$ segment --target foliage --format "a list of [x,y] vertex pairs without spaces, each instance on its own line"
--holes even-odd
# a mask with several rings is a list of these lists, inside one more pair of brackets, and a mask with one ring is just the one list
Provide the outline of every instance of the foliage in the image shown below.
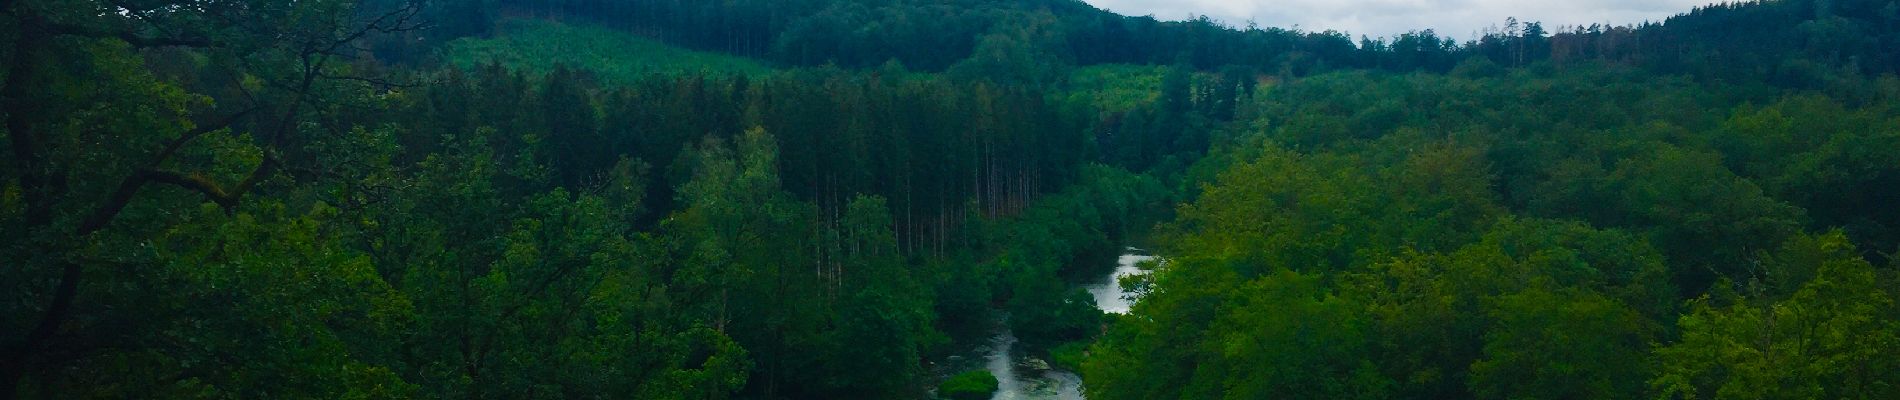
[[1071,371],[1080,370],[1087,355],[1087,350],[1090,343],[1082,341],[1072,341],[1053,346],[1049,349],[1051,364],[1057,368]]
[[1880,289],[1871,266],[1854,255],[1854,248],[1840,232],[1832,232],[1819,237],[1795,239],[1782,248],[1772,265],[1769,286],[1799,287],[1791,292],[1773,292],[1764,298],[1753,298],[1724,305],[1708,295],[1691,302],[1692,311],[1677,322],[1683,331],[1681,339],[1656,351],[1662,373],[1649,382],[1663,395],[1687,398],[1756,398],[1765,399],[1839,397],[1879,398],[1895,395],[1894,350],[1900,341],[1900,327],[1892,318],[1893,302],[1888,292]]
[[1065,93],[1079,97],[1070,101],[1092,104],[1097,109],[1111,111],[1125,111],[1155,101],[1160,91],[1162,78],[1166,73],[1166,68],[1136,65],[1097,65],[1075,68],[1068,79],[1070,90]]
[[[0,398],[926,398],[933,364],[1004,320],[1026,350],[1082,372],[1091,398],[1894,398],[1900,370],[1899,213],[1900,85],[1892,2],[1795,0],[1714,5],[1640,27],[1546,27],[1517,21],[1462,44],[1425,30],[1387,38],[1115,15],[1073,0],[406,1],[364,0],[140,2],[81,0],[0,1],[0,260]],[[1128,315],[1102,315],[1076,283],[1099,278],[1130,242],[1154,248],[1163,261],[1125,285],[1143,295]],[[996,378],[973,372],[944,383],[940,396],[988,398]]]
[[[956,65],[1002,61],[1015,67],[988,70],[1010,76],[1035,76],[1041,65],[1066,64],[1085,66],[1108,64],[1167,65],[1181,63],[1210,72],[1234,65],[1285,78],[1356,69],[1373,69],[1396,72],[1474,72],[1472,58],[1507,67],[1583,65],[1608,62],[1713,80],[1754,80],[1794,89],[1846,88],[1853,85],[1841,75],[1876,75],[1900,71],[1900,59],[1886,51],[1900,42],[1891,0],[1812,0],[1750,1],[1705,5],[1659,21],[1557,26],[1509,18],[1471,38],[1456,38],[1426,29],[1376,39],[1332,30],[1316,32],[1215,20],[1203,15],[1170,22],[1147,16],[1119,16],[1079,0],[964,0],[951,4],[921,1],[809,0],[750,0],[711,2],[643,0],[600,2],[502,0],[454,10],[460,34],[478,34],[500,14],[520,14],[591,21],[688,47],[768,59],[790,66],[838,65],[849,68],[876,67],[890,61],[927,71],[941,71]],[[999,51],[1027,57],[995,57]]]
[[467,69],[474,69],[494,62],[513,69],[545,74],[561,65],[591,71],[603,80],[619,83],[631,83],[651,75],[731,75],[762,76],[770,73],[770,68],[748,59],[716,53],[694,51],[672,47],[661,42],[601,27],[569,24],[531,19],[510,19],[497,22],[498,32],[491,38],[466,37],[447,43],[441,51],[448,63]]
[[[1877,398],[1888,395],[1889,348],[1897,311],[1868,258],[1885,258],[1856,245],[1889,248],[1878,207],[1841,217],[1860,198],[1886,190],[1859,179],[1883,176],[1884,167],[1866,166],[1824,195],[1781,190],[1782,182],[1809,182],[1831,173],[1776,179],[1793,165],[1855,165],[1825,143],[1879,139],[1892,98],[1845,106],[1851,92],[1774,94],[1751,84],[1698,84],[1611,65],[1561,70],[1523,69],[1455,76],[1353,72],[1318,76],[1278,85],[1256,99],[1258,110],[1226,129],[1237,129],[1188,171],[1203,183],[1158,235],[1167,263],[1140,283],[1148,294],[1091,347],[1081,369],[1092,398],[1316,397],[1487,398]],[[1842,226],[1860,227],[1847,233],[1807,233]],[[1774,107],[1753,106],[1761,95]],[[1275,333],[1293,328],[1308,336]]]
[[952,377],[940,385],[938,389],[940,398],[960,400],[978,400],[990,398],[998,388],[998,382],[994,375],[986,370],[977,370],[963,373]]

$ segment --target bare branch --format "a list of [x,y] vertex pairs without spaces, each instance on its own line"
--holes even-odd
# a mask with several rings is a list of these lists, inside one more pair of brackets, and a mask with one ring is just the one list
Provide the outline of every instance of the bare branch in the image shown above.
[[404,6],[384,13],[375,18],[367,24],[356,30],[332,41],[318,52],[328,54],[343,46],[354,42],[371,33],[392,33],[416,29],[408,23],[409,19],[419,14],[420,10],[420,2],[406,2]]
[[135,7],[119,0],[112,0],[109,3],[159,32],[169,36],[183,36],[178,34],[166,26],[154,20],[150,15],[153,9],[152,7]]

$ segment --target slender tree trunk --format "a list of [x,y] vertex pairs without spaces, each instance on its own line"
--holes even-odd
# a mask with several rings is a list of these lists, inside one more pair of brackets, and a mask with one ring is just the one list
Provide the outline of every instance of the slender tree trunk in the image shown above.
[[943,233],[947,219],[946,214],[948,210],[946,202],[947,195],[946,182],[939,181],[939,188],[937,192],[937,215],[935,223],[930,233],[932,250],[933,255],[939,257],[943,257]]
[[996,218],[997,193],[996,182],[996,155],[990,144],[990,140],[982,140],[982,193],[984,193],[984,210],[990,211],[990,218]]
[[[772,361],[773,365],[769,372],[766,398],[776,398],[779,381],[779,374],[783,367],[784,339],[783,329],[773,329],[775,337],[772,344]],[[786,293],[788,285],[786,280],[787,276],[784,270],[784,263],[775,263],[774,267],[776,286],[776,298],[781,299],[787,298]],[[785,312],[778,308],[772,308],[776,312]]]
[[[53,222],[51,208],[54,189],[46,167],[40,159],[39,146],[29,119],[38,116],[39,101],[30,98],[28,85],[34,82],[37,71],[35,61],[43,49],[44,37],[34,22],[22,17],[10,71],[0,91],[0,100],[7,113],[6,125],[15,163],[20,173],[18,181],[26,205],[25,222],[30,231],[42,229]],[[13,400],[31,358],[38,356],[42,345],[63,323],[77,289],[80,276],[79,264],[68,262],[62,265],[61,279],[38,323],[17,343],[6,343],[0,350],[0,400]]]

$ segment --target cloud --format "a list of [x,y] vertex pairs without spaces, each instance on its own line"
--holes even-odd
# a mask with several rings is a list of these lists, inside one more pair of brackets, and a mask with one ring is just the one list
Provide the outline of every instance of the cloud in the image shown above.
[[1339,30],[1357,36],[1387,37],[1410,31],[1431,29],[1440,34],[1462,39],[1471,39],[1488,27],[1501,26],[1508,17],[1541,22],[1550,30],[1563,26],[1588,25],[1594,23],[1621,25],[1662,20],[1714,0],[1084,0],[1098,7],[1128,15],[1151,15],[1162,20],[1181,20],[1193,15],[1203,15],[1238,26],[1251,21],[1263,27],[1298,28],[1309,31]]

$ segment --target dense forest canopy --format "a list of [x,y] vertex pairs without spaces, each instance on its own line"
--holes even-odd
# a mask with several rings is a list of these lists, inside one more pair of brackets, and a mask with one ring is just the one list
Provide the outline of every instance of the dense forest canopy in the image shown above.
[[[1775,0],[1710,5],[1646,25],[1559,27],[1514,19],[1464,42],[1424,30],[1388,38],[1116,15],[1075,0],[468,0],[0,0],[0,265],[0,398],[989,398],[1000,377],[955,370],[968,351],[1007,331],[1018,352],[1077,374],[1092,399],[1251,398],[1900,398],[1900,65],[1900,6],[1889,0]],[[1131,244],[1162,258],[1120,285],[1138,298],[1128,314],[1104,314],[1081,283],[1104,276]]]
[[1820,72],[1813,69],[1848,68],[1867,75],[1896,72],[1900,61],[1891,49],[1900,46],[1894,30],[1900,7],[1889,0],[1790,0],[1727,2],[1698,8],[1660,22],[1637,25],[1546,26],[1538,22],[1509,19],[1477,38],[1455,39],[1427,29],[1378,39],[1334,31],[1308,32],[1272,27],[1234,27],[1205,16],[1179,21],[1116,15],[1075,0],[877,0],[741,0],[708,2],[544,0],[488,0],[445,6],[445,15],[454,17],[443,33],[460,35],[492,33],[493,20],[517,15],[593,21],[686,46],[763,58],[791,66],[835,65],[867,69],[894,59],[914,69],[936,71],[992,54],[1018,51],[1039,61],[1079,65],[1114,63],[1167,64],[1185,62],[1202,71],[1242,65],[1267,73],[1300,75],[1342,69],[1445,72],[1474,55],[1505,66],[1602,60],[1641,65],[1661,73],[1689,73],[1736,79],[1807,79]]

